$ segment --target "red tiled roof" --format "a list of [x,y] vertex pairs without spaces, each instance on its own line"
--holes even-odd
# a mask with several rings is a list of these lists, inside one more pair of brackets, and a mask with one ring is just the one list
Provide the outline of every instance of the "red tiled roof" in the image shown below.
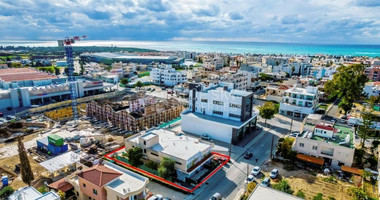
[[39,80],[54,79],[58,77],[54,75],[28,68],[9,68],[7,69],[0,69],[0,80],[2,80],[6,82],[18,81],[29,80]]
[[326,126],[318,124],[314,127],[316,128],[325,130],[334,131],[335,133],[335,128],[334,127]]
[[79,174],[77,175],[84,179],[98,186],[102,186],[113,180],[121,175],[123,175],[122,174],[105,166],[101,164],[98,164],[86,170]]
[[53,189],[60,190],[60,191],[65,192],[73,188],[73,187],[70,183],[66,182],[64,178],[60,179],[59,180],[48,185],[48,187]]

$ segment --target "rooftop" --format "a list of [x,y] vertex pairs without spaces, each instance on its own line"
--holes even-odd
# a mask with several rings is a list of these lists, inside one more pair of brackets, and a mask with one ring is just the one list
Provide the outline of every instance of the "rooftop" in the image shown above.
[[212,147],[210,144],[201,142],[196,138],[189,137],[184,135],[176,135],[174,132],[162,129],[157,129],[149,132],[144,135],[140,135],[131,139],[132,142],[138,143],[138,138],[147,135],[159,135],[159,143],[151,147],[152,150],[159,152],[178,158],[182,159],[187,160],[191,158],[195,155],[206,150],[207,149]]
[[[325,142],[340,146],[342,146],[350,148],[354,148],[354,136],[353,132],[350,127],[341,126],[339,125],[335,125],[334,127],[336,130],[332,139],[325,138],[320,136],[313,135],[312,133],[305,131],[304,131],[298,136],[300,137],[309,138],[313,140],[321,141],[325,141]],[[307,124],[303,125],[306,126],[313,127],[313,125]]]
[[266,199],[275,200],[301,200],[301,198],[276,190],[269,187],[264,187],[258,184],[257,185],[256,187],[249,197],[248,200],[268,200]]
[[155,60],[155,59],[159,60],[163,59],[167,60],[171,60],[175,59],[175,57],[167,56],[141,56],[134,54],[130,54],[116,53],[104,52],[102,53],[94,53],[90,55],[92,55],[100,57],[108,58],[119,59],[150,59]]
[[41,165],[51,173],[59,170],[74,163],[79,162],[80,158],[79,155],[71,151],[66,153],[65,153],[48,160],[45,161],[39,164]]
[[8,82],[19,81],[34,80],[32,81],[39,80],[54,79],[58,78],[57,76],[49,74],[45,72],[38,71],[34,69],[28,68],[10,68],[6,69],[0,69],[0,81]]
[[121,173],[103,165],[104,164],[98,164],[94,166],[90,168],[89,168],[78,174],[78,176],[98,186],[102,186],[114,180],[122,175],[122,173]]
[[10,200],[55,200],[60,199],[58,195],[53,192],[48,192],[44,194],[42,194],[34,188],[32,187],[25,187],[16,191],[11,195],[7,198]]
[[126,194],[131,192],[135,192],[144,188],[147,183],[149,182],[147,178],[139,175],[135,173],[120,167],[114,164],[104,161],[104,165],[118,172],[122,173],[122,175],[113,180],[106,184],[106,186],[115,191],[121,194],[126,195]]

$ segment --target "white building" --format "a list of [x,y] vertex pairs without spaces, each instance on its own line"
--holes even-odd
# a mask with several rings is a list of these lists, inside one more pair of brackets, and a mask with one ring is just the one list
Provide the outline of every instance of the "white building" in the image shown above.
[[247,134],[248,134],[255,128],[257,113],[253,111],[253,93],[240,90],[234,90],[234,84],[221,82],[214,84],[210,83],[208,86],[200,84],[191,83],[189,87],[189,109],[185,111],[181,114],[182,119],[181,124],[182,131],[198,135],[206,134],[214,139],[229,143],[231,142],[235,144]]
[[197,164],[205,158],[211,155],[211,152],[213,145],[209,143],[203,142],[198,139],[182,135],[178,135],[174,132],[162,129],[157,129],[153,130],[132,136],[126,139],[126,144],[125,146],[126,150],[136,147],[140,147],[143,151],[143,153],[148,159],[158,163],[160,163],[162,158],[170,158],[175,160],[175,165],[176,169],[182,172],[187,174],[193,171],[189,171],[193,166]]
[[355,140],[353,132],[351,128],[349,127],[334,125],[333,123],[319,120],[310,120],[306,118],[303,125],[301,134],[297,136],[293,145],[292,149],[307,156],[312,156],[322,161],[320,164],[324,163],[326,165],[338,169],[343,165],[351,167],[354,157],[354,150],[355,152],[354,144]]
[[14,192],[14,193],[7,198],[10,200],[59,200],[61,199],[56,193],[51,191],[44,194],[40,193],[39,191],[32,187],[23,187],[25,188],[21,188]]
[[285,91],[284,94],[283,99],[280,104],[280,114],[291,116],[295,117],[302,118],[306,117],[306,115],[314,113],[316,109],[318,102],[318,88],[316,87],[307,86],[306,88],[298,88],[294,86],[294,87],[291,88]]
[[380,95],[380,82],[368,82],[365,84],[364,91],[365,94],[368,98],[372,96],[376,96]]
[[238,74],[244,74],[247,78],[247,85],[246,89],[255,89],[259,86],[259,82],[258,77],[259,77],[259,73],[262,73],[262,68],[258,66],[255,66],[244,64],[243,63],[238,71]]
[[183,83],[187,81],[187,75],[185,71],[176,71],[171,65],[167,65],[163,67],[161,66],[157,68],[153,68],[150,74],[150,76],[152,80],[153,83],[156,84],[168,86],[174,86],[180,83]]

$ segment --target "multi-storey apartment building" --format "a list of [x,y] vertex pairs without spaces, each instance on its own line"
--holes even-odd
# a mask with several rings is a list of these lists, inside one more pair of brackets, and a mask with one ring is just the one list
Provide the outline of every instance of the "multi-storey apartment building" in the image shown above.
[[365,70],[365,74],[367,75],[368,79],[373,81],[375,82],[380,81],[380,66],[370,66],[372,67],[367,67]]
[[156,84],[168,86],[174,86],[180,83],[183,83],[187,81],[187,77],[186,72],[182,71],[177,71],[170,65],[164,65],[166,66],[161,66],[157,68],[153,68],[151,72],[150,71],[150,76],[152,80],[153,83]]
[[192,83],[189,87],[189,109],[185,111],[181,114],[182,119],[181,126],[183,131],[199,135],[206,134],[214,139],[229,143],[236,143],[246,135],[250,133],[256,125],[257,112],[254,112],[252,105],[253,103],[253,93],[234,89],[234,84],[232,83],[218,82],[220,83],[205,85]]
[[318,101],[318,88],[316,87],[307,86],[306,88],[298,88],[294,85],[293,87],[285,91],[284,94],[283,99],[280,104],[280,114],[286,115],[294,117],[303,118],[310,114],[314,113],[316,109]]

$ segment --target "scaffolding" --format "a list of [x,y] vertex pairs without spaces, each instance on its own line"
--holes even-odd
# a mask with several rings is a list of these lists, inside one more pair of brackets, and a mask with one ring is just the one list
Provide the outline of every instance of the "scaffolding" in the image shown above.
[[133,109],[134,111],[130,113],[129,109],[124,109],[119,111],[115,111],[110,104],[98,103],[94,101],[87,104],[86,111],[88,117],[92,117],[98,120],[106,122],[113,126],[118,127],[123,130],[137,132],[151,128],[180,117],[180,115],[184,108],[182,104],[178,100],[174,99],[170,99],[159,101],[156,99],[152,99],[152,97],[143,97],[139,99],[133,99],[128,103],[135,102],[133,103],[139,102],[140,106],[143,101],[143,105],[141,109]]

